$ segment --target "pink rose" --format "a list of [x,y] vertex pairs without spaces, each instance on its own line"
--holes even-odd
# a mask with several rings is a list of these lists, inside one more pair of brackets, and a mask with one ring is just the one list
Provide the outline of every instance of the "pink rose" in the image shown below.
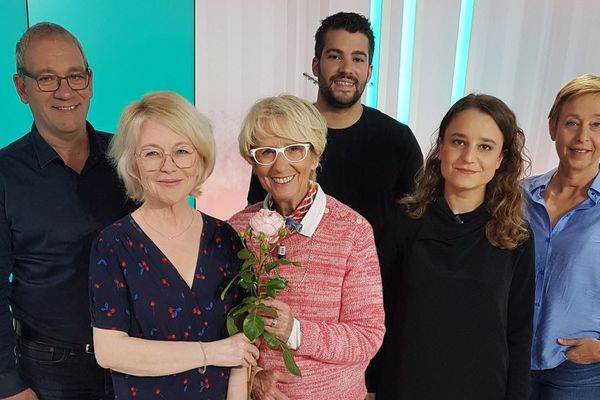
[[279,213],[265,209],[261,209],[249,219],[249,224],[256,234],[263,233],[267,239],[278,237],[279,230],[284,227],[285,223],[284,218]]

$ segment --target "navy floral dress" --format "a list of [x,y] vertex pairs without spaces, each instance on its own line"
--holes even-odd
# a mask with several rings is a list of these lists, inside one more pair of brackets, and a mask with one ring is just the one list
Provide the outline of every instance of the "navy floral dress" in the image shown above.
[[[204,223],[194,281],[191,290],[170,262],[129,215],[104,229],[92,245],[90,268],[90,308],[93,327],[125,331],[129,336],[152,340],[169,341],[195,341],[210,342],[228,337],[225,322],[227,313],[238,299],[235,290],[230,290],[224,301],[219,300],[221,291],[240,269],[237,253],[242,246],[234,230],[225,223],[202,213]],[[138,377],[112,371],[116,399],[226,399],[229,374],[229,368],[209,367],[203,375],[197,369],[160,377]]]

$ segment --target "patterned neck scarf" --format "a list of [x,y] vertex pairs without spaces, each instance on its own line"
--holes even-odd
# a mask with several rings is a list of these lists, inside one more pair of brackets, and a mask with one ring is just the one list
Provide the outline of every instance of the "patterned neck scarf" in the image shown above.
[[[315,181],[310,181],[308,190],[304,198],[292,212],[288,216],[284,216],[286,224],[293,231],[300,232],[302,228],[302,224],[300,223],[310,208],[313,202],[317,192],[317,185]],[[269,205],[269,209],[274,209],[274,204],[273,200],[271,197]]]

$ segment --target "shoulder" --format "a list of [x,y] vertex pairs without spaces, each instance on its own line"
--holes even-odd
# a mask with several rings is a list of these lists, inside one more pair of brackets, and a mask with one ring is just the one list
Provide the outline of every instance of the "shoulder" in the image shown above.
[[391,236],[394,236],[398,240],[414,239],[426,220],[430,217],[430,205],[426,210],[423,216],[419,218],[413,218],[408,215],[408,208],[405,204],[396,203],[394,207],[394,211],[386,222],[387,226],[386,232]]
[[102,229],[99,234],[96,240],[97,243],[103,242],[108,243],[115,242],[119,242],[121,238],[127,235],[130,230],[132,226],[132,218],[130,214],[129,214],[116,221]]
[[521,185],[526,195],[530,196],[533,191],[538,188],[547,185],[552,177],[556,171],[556,169],[552,170],[540,175],[537,175],[526,178],[521,181]]
[[378,126],[392,132],[403,135],[413,135],[411,130],[407,125],[402,123],[377,109],[366,106],[363,105],[363,118],[371,124],[378,124],[375,126]]
[[227,222],[219,219],[210,215],[201,212],[201,213],[205,226],[209,226],[214,227],[214,229],[217,234],[237,237],[235,229]]
[[359,213],[330,195],[326,195],[326,207],[325,211],[335,224],[347,228],[353,227],[352,231],[357,231],[361,232],[366,231],[372,231],[370,223]]
[[240,230],[245,229],[249,221],[250,217],[262,208],[262,201],[249,206],[235,214],[227,221],[235,230]]
[[24,136],[9,144],[0,150],[0,163],[6,162],[10,162],[11,159],[23,157],[25,154],[29,154],[31,151],[31,142],[29,138],[29,134]]
[[376,109],[364,106],[363,117],[363,123],[369,131],[371,136],[377,139],[380,145],[389,147],[396,151],[400,151],[404,153],[418,153],[421,158],[421,151],[417,140],[412,131],[407,125],[400,122],[388,115]]
[[106,152],[114,136],[114,135],[106,132],[95,130],[92,126],[88,124],[88,128],[93,136],[97,142],[99,147],[102,151],[102,152]]

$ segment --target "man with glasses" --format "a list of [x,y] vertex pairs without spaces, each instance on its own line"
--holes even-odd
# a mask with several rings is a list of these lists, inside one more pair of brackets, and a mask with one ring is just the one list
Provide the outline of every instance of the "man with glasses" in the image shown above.
[[93,353],[87,289],[90,244],[100,229],[132,210],[132,205],[126,202],[122,186],[105,156],[111,135],[96,131],[86,120],[92,92],[92,72],[78,40],[61,26],[50,23],[41,23],[30,27],[16,45],[16,73],[13,78],[20,99],[30,107],[34,122],[30,132],[0,151],[0,398],[23,399],[112,399],[112,389],[109,375],[97,365]]
[[[315,105],[325,118],[328,126],[327,144],[321,160],[321,167],[318,171],[317,180],[326,192],[360,213],[371,223],[380,259],[385,260],[383,240],[384,226],[392,214],[397,200],[406,194],[412,192],[416,173],[422,165],[422,154],[416,139],[409,127],[375,109],[362,105],[360,99],[371,77],[374,48],[374,36],[369,21],[363,16],[355,13],[339,12],[323,20],[315,35],[315,55],[312,61],[313,74],[317,77],[319,89]],[[253,175],[247,201],[251,204],[262,200],[266,196],[257,179]],[[385,299],[386,286],[390,281],[384,264],[382,262],[382,276]],[[374,387],[370,375],[376,369],[370,366],[367,372],[367,387],[371,393]]]

